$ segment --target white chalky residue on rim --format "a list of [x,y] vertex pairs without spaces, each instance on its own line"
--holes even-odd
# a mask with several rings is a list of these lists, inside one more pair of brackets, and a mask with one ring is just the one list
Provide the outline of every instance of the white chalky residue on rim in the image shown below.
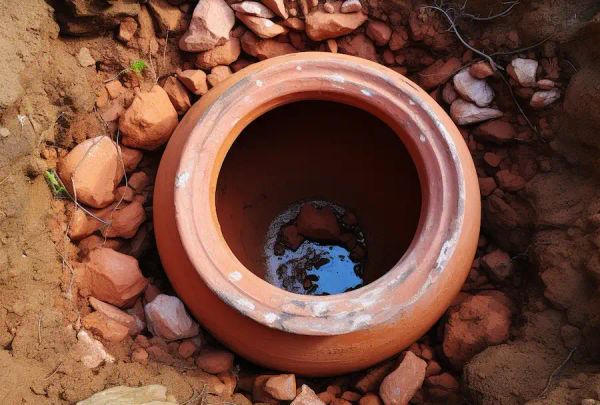
[[280,317],[276,314],[271,312],[264,314],[265,321],[270,324],[275,322]]
[[240,281],[242,279],[242,275],[240,272],[236,271],[229,273],[228,277],[229,279],[230,280],[234,282]]
[[338,83],[345,83],[345,81],[344,77],[338,74],[334,74],[332,75],[326,76],[331,80]]
[[355,298],[350,300],[350,302],[355,303],[361,305],[364,310],[380,302],[381,298],[385,292],[385,287],[379,287],[368,292],[359,298]]
[[[465,186],[462,167],[455,144],[451,136],[444,125],[441,120],[434,120],[434,125],[436,126],[448,147],[451,157],[458,172],[458,190],[459,194],[458,203],[458,213],[457,217],[458,221],[454,221],[450,238],[443,243],[436,260],[434,267],[430,272],[426,280],[419,289],[419,291],[396,308],[397,311],[414,305],[417,301],[437,280],[440,270],[445,267],[452,256],[461,235],[460,230],[462,226],[464,218],[465,194]],[[429,108],[423,100],[419,100],[419,105],[431,117],[435,116],[434,112]],[[416,103],[409,99],[409,104],[416,105]]]
[[426,138],[422,133],[419,137],[420,141],[422,142],[426,142]]
[[302,67],[298,65],[297,67],[296,65],[296,70],[301,71],[302,69]]
[[243,298],[238,298],[236,301],[237,306],[243,308],[243,309],[248,311],[252,311],[255,309],[255,305],[250,300]]
[[190,176],[189,172],[185,171],[187,172],[179,173],[176,177],[176,178],[175,186],[178,188],[182,187],[186,185],[190,177]]
[[368,324],[369,322],[372,318],[372,316],[368,314],[364,314],[358,316],[352,320],[352,328],[355,329],[365,324]]
[[255,81],[256,86],[261,87],[262,87],[263,83],[263,81],[261,80],[256,80],[256,83]]
[[328,304],[325,302],[319,302],[312,305],[312,311],[313,315],[318,316],[322,316],[328,309]]

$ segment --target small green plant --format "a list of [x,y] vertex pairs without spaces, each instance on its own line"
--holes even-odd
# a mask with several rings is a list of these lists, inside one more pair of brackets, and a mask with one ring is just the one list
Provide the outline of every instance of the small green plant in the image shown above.
[[130,63],[129,67],[126,68],[117,73],[115,76],[108,79],[103,82],[107,83],[111,81],[119,79],[120,76],[129,72],[132,72],[141,77],[143,71],[149,67],[146,61],[141,59],[137,59]]
[[64,198],[68,196],[68,192],[60,179],[54,170],[50,169],[45,172],[44,176],[55,198]]
[[130,65],[130,70],[138,75],[141,75],[143,71],[147,68],[147,63],[143,60],[141,59],[133,61]]

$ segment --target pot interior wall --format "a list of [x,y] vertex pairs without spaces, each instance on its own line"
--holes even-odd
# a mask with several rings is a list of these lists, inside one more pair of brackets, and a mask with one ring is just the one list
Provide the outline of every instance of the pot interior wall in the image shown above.
[[265,272],[264,246],[267,230],[272,220],[292,204],[301,200],[327,200],[355,212],[366,238],[368,253],[364,278],[367,284],[387,273],[403,255],[415,234],[420,214],[421,194],[417,171],[406,149],[396,134],[383,122],[366,111],[340,103],[310,100],[292,103],[275,109],[259,117],[243,130],[227,154],[218,178],[216,200],[216,207],[221,230],[230,248],[243,265],[262,278]]

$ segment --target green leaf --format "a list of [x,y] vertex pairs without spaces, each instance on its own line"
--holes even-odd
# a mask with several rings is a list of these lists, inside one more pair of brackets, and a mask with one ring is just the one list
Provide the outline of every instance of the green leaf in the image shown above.
[[141,60],[136,60],[132,62],[130,66],[130,70],[139,75],[147,68],[147,63],[143,60],[139,59]]
[[67,190],[58,176],[54,170],[50,169],[45,172],[44,176],[55,198],[63,198],[68,196]]

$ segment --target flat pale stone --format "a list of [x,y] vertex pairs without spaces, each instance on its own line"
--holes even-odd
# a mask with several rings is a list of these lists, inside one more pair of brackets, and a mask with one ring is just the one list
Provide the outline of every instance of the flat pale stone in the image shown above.
[[197,3],[187,32],[180,38],[179,45],[180,49],[189,52],[199,52],[211,49],[226,42],[229,38],[230,32],[235,23],[235,16],[233,11],[224,0],[202,0]]
[[502,112],[493,108],[482,108],[470,102],[461,99],[457,99],[452,104],[450,108],[450,114],[454,122],[459,125],[466,125],[476,123],[503,116]]
[[288,32],[286,28],[268,19],[244,14],[238,12],[235,16],[254,33],[261,38],[265,39],[272,38],[283,33]]
[[527,87],[534,87],[536,83],[536,74],[538,66],[538,60],[518,58],[512,60],[510,66],[512,68],[507,71],[513,79],[518,82],[520,86]]
[[362,6],[360,2],[360,0],[345,0],[342,4],[340,10],[343,13],[354,13],[362,10]]
[[534,108],[539,109],[546,107],[560,98],[560,89],[552,89],[545,91],[538,91],[533,94],[529,104]]
[[275,17],[275,13],[271,9],[264,5],[258,2],[254,1],[250,1],[246,0],[239,3],[235,3],[230,6],[234,11],[254,16],[265,18],[271,18]]
[[116,359],[107,352],[103,344],[99,341],[95,339],[85,330],[80,330],[77,335],[77,339],[78,341],[74,348],[75,354],[80,360],[86,368],[93,369],[105,363],[113,363]]
[[276,399],[281,400],[285,400],[289,401],[294,399],[296,396],[296,379],[294,374],[284,374],[271,377],[265,382],[264,390]]
[[90,52],[88,48],[84,47],[80,49],[80,50],[76,56],[77,59],[79,64],[83,67],[87,67],[95,65],[96,62],[94,58],[92,57]]
[[480,107],[488,106],[492,101],[494,97],[494,91],[484,79],[477,79],[470,74],[468,69],[464,69],[456,74],[453,79],[453,82],[456,92],[467,101],[472,101]]
[[302,385],[296,398],[292,401],[290,405],[326,405],[316,394],[313,390],[306,385]]
[[367,20],[367,16],[363,12],[344,13],[340,12],[341,2],[331,2],[335,10],[332,14],[318,8],[313,9],[305,18],[306,29],[306,33],[309,38],[315,41],[319,41],[331,38],[339,37],[350,33],[358,28]]
[[167,395],[167,387],[156,384],[139,387],[133,387],[119,386],[106,389],[95,394],[85,400],[77,402],[77,405],[158,405],[178,405],[175,399],[172,395]]
[[198,325],[188,314],[183,304],[177,297],[161,294],[145,306],[145,311],[148,328],[153,335],[158,336],[166,340],[178,340],[191,337],[198,335],[199,331]]

